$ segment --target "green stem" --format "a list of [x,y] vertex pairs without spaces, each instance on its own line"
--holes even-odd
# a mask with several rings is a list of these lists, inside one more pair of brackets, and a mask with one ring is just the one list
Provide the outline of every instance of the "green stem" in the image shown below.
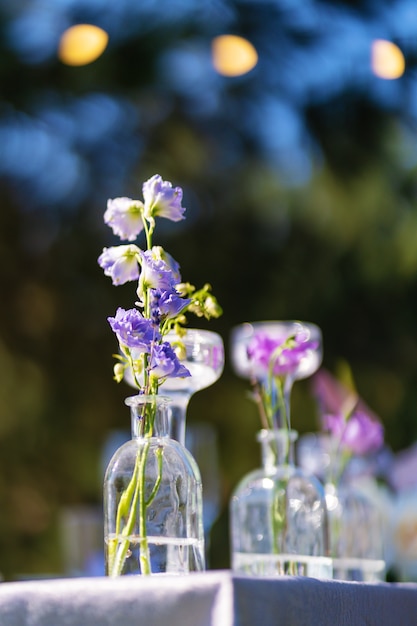
[[[118,507],[116,525],[116,541],[112,550],[109,545],[110,565],[109,569],[111,577],[121,575],[129,549],[130,539],[134,529],[136,510],[139,507],[139,557],[142,574],[147,575],[151,574],[151,563],[146,524],[146,513],[156,496],[162,480],[163,450],[162,445],[155,450],[158,471],[156,480],[150,495],[146,499],[146,464],[150,448],[150,441],[147,440],[142,450],[138,450],[136,458],[134,472],[128,486],[122,496]],[[121,529],[123,514],[128,510],[128,516],[125,526]]]
[[153,501],[157,493],[161,483],[162,478],[162,474],[163,450],[162,446],[160,446],[155,450],[155,455],[157,459],[158,469],[158,473],[156,481],[151,493],[145,504],[147,508]]
[[145,474],[146,460],[149,452],[150,442],[147,441],[142,452],[140,461],[139,474],[139,534],[140,538],[139,542],[141,573],[145,575],[151,574],[151,568],[149,548],[146,525],[146,515],[147,505],[145,495]]
[[272,512],[271,510],[272,518],[273,547],[274,553],[281,553],[285,546],[281,544],[287,523],[286,482],[282,480],[279,480],[274,483],[273,497]]
[[281,377],[276,377],[275,381],[276,383],[278,396],[277,401],[277,406],[282,417],[282,422],[281,427],[289,430],[289,419],[286,400],[285,395],[284,382]]
[[[121,574],[128,551],[130,542],[130,537],[133,532],[135,518],[134,516],[138,498],[138,494],[140,483],[139,478],[142,454],[138,451],[136,458],[134,472],[127,488],[123,493],[118,505],[116,523],[116,532],[115,543],[111,550],[109,546],[109,568],[110,576],[117,576]],[[127,509],[129,512],[128,519],[123,529],[121,529],[122,519]],[[123,537],[122,541],[119,537]]]
[[152,238],[154,227],[154,225],[149,225],[148,222],[142,214],[142,221],[146,238],[147,246],[147,250],[150,250],[152,247]]

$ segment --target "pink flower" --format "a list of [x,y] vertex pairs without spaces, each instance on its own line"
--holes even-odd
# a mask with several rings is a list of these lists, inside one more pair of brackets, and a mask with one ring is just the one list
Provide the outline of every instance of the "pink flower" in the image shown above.
[[279,376],[288,374],[296,370],[309,351],[317,348],[317,342],[308,340],[303,333],[298,333],[293,336],[284,335],[280,336],[276,335],[272,336],[264,332],[260,332],[255,334],[248,348],[248,357],[257,370],[264,369],[266,375],[270,369],[275,376]]
[[381,448],[384,442],[384,430],[382,424],[377,420],[373,418],[361,409],[357,409],[347,418],[341,413],[323,415],[322,420],[324,430],[329,431],[334,438],[339,441],[342,449],[347,450],[356,455],[361,456],[375,452]]

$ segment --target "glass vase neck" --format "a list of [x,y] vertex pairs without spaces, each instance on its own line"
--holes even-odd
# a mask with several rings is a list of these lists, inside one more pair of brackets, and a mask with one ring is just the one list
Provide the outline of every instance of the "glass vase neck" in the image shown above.
[[138,395],[125,398],[125,404],[130,407],[131,417],[131,424],[132,438],[167,437],[169,434],[169,410],[170,400],[167,396],[151,395]]
[[169,416],[168,429],[170,438],[174,439],[184,446],[185,446],[186,424],[187,410],[191,394],[183,391],[170,391]]
[[271,403],[274,408],[273,413],[270,417],[270,421],[272,425],[271,430],[275,431],[291,429],[291,393],[294,381],[290,374],[289,374],[278,377],[273,377],[266,382],[262,383],[271,399]]
[[257,440],[261,445],[262,459],[262,463],[265,469],[270,469],[282,465],[294,465],[294,443],[298,437],[297,431],[281,428],[279,429],[262,429],[257,436]]

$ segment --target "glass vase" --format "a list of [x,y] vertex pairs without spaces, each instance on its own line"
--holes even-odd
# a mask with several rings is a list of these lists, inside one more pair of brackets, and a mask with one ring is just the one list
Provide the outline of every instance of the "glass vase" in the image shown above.
[[341,465],[341,453],[336,442],[326,433],[309,433],[302,436],[298,443],[297,456],[299,464],[304,470],[314,473],[325,485],[326,503],[328,511],[330,545],[333,562],[333,578],[346,581],[375,582],[385,580],[384,540],[385,534],[385,525],[379,488],[373,476],[359,471],[357,463],[358,459],[353,458],[346,466]]
[[262,448],[262,467],[253,471],[241,480],[232,496],[230,506],[232,569],[238,573],[256,576],[277,576],[281,575],[308,576],[319,578],[332,578],[332,562],[329,556],[328,527],[324,488],[314,476],[308,476],[293,464],[293,446],[298,434],[294,430],[261,430],[257,438]]
[[221,336],[215,332],[193,328],[188,328],[183,336],[179,336],[172,330],[165,336],[176,351],[180,361],[191,373],[191,377],[181,378],[168,377],[161,387],[161,392],[169,396],[171,400],[170,431],[170,437],[185,445],[186,435],[186,417],[188,405],[193,394],[214,384],[221,376],[224,366],[224,345]]
[[183,445],[169,437],[169,399],[162,396],[138,396],[126,398],[126,404],[130,407],[132,424],[132,439],[122,445],[114,454],[107,467],[104,483],[104,519],[106,576],[161,574],[186,574],[190,572],[205,570],[201,480],[198,468],[191,454]]
[[[322,359],[322,337],[320,328],[311,322],[291,321],[261,321],[263,322],[244,323],[237,326],[231,332],[231,358],[234,370],[237,375],[252,381],[256,380],[267,390],[276,406],[275,414],[271,417],[272,424],[262,424],[266,428],[280,429],[284,428],[291,429],[291,395],[294,382],[311,376],[320,366]],[[272,340],[278,340],[283,342],[292,336],[298,335],[300,344],[305,346],[301,357],[293,360],[283,365],[282,371],[273,381],[269,380],[270,368],[265,366],[261,359],[257,362],[250,357],[249,349],[254,339],[259,335],[266,336]],[[281,387],[277,388],[278,380]]]
[[[224,363],[224,345],[221,336],[217,333],[210,331],[193,328],[187,328],[184,335],[179,336],[173,329],[165,336],[176,352],[180,361],[190,372],[192,376],[183,378],[168,377],[160,388],[161,393],[171,397],[169,424],[169,436],[185,446],[186,424],[186,415],[189,402],[193,394],[214,384],[220,377],[223,371]],[[126,382],[132,386],[136,386],[128,369],[125,375]],[[135,357],[135,349],[132,353]]]
[[384,539],[383,517],[379,506],[371,494],[358,484],[343,478],[337,485],[333,483],[326,483],[325,488],[329,520],[331,552],[333,560],[333,578],[340,580],[364,582],[380,582],[385,580]]

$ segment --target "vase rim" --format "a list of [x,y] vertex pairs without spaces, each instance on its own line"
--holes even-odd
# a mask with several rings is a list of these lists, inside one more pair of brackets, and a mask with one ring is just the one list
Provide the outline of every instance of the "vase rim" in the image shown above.
[[291,327],[295,325],[299,325],[308,329],[318,331],[316,332],[321,333],[321,329],[317,324],[313,322],[295,319],[290,320],[268,320],[248,321],[238,324],[233,327],[233,331],[242,330],[246,328],[248,329],[252,328],[256,330],[263,328],[267,328],[280,327],[287,328]]
[[173,336],[175,336],[181,339],[181,338],[202,336],[204,338],[210,338],[219,342],[222,342],[222,338],[220,334],[214,331],[209,330],[205,329],[193,328],[186,328],[184,336],[182,337],[173,329],[168,332],[166,336],[167,339]]
[[257,432],[257,439],[259,442],[266,441],[276,438],[278,436],[282,437],[287,436],[292,443],[298,439],[298,431],[293,429],[281,428],[274,428],[268,429],[264,428]]
[[170,397],[165,395],[155,394],[138,394],[136,395],[127,397],[124,402],[128,406],[133,407],[150,402],[154,401],[158,404],[162,406],[163,405],[168,405],[172,401]]

